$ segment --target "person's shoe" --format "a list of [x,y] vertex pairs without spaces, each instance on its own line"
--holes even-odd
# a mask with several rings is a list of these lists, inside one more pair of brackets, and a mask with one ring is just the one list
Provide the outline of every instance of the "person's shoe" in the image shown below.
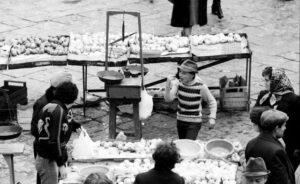
[[212,13],[213,15],[217,15],[219,19],[222,19],[224,17],[223,14],[221,7],[221,1],[219,0],[213,0],[213,3],[211,9],[212,9]]
[[221,5],[219,3],[218,10],[218,15],[217,15],[219,19],[222,19],[224,17],[222,9],[221,10]]

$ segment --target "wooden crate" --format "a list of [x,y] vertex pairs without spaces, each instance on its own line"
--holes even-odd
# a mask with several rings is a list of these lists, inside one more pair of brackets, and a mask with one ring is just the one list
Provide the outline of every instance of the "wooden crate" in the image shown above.
[[248,106],[248,88],[245,86],[241,86],[243,87],[235,87],[221,88],[220,91],[220,102],[221,110],[228,111],[240,111],[247,110]]

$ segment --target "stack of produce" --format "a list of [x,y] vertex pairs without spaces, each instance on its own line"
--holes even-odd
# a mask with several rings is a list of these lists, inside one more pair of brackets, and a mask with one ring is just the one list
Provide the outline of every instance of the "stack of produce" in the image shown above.
[[8,60],[10,49],[11,46],[6,42],[5,38],[0,38],[0,65],[6,65],[8,62]]
[[[148,140],[142,139],[141,140],[137,142],[117,141],[99,141],[95,142],[95,145],[91,159],[103,159],[134,158],[146,158],[151,157],[152,154],[158,143],[162,141],[161,139],[152,139]],[[73,159],[79,159],[80,156],[73,152]]]
[[56,56],[58,60],[65,60],[66,62],[66,57],[68,53],[69,38],[70,37],[62,35],[58,35],[60,36],[49,36],[45,38],[39,37],[33,37],[14,39],[12,41],[12,45],[11,54],[12,58],[11,63],[28,62],[56,60],[55,58]]
[[225,35],[222,33],[214,35],[205,34],[207,35],[194,35],[190,37],[191,44],[194,46],[203,45],[211,45],[215,44],[226,43],[241,42],[241,37],[239,34],[235,33],[230,33],[227,35]]
[[[152,51],[167,52],[165,51],[172,52],[178,52],[178,50],[183,48],[188,50],[189,46],[189,39],[186,37],[181,37],[177,35],[175,36],[171,36],[167,37],[157,36],[150,34],[142,34],[142,38],[143,52]],[[140,49],[138,35],[134,35],[136,36],[129,39],[130,52],[134,54],[138,54]]]
[[[194,160],[184,160],[180,163],[176,164],[173,171],[177,173],[185,179],[185,183],[188,184],[236,184],[237,165],[224,162],[220,160],[200,159]],[[111,168],[110,172],[108,174],[111,179],[117,184],[131,184],[134,182],[135,176],[139,173],[145,172],[153,168],[154,164],[152,160],[148,159],[136,159],[133,161],[126,160],[116,166]]]
[[242,52],[248,53],[249,52],[248,48],[248,44],[247,40],[244,35],[241,35],[237,33],[231,33],[227,34],[219,33],[221,34],[211,35],[208,34],[204,35],[194,35],[190,37],[191,49],[192,54],[199,57],[203,56],[224,55],[235,54],[239,54]]
[[[105,51],[106,37],[105,33],[101,32],[97,33],[89,33],[81,34],[71,33],[70,36],[70,45],[69,49],[70,59],[73,60],[83,60],[92,61],[96,60],[105,61]],[[112,60],[116,60],[120,58],[122,56],[126,55],[128,49],[127,48],[127,43],[122,41],[119,41],[109,47],[109,53],[110,57]],[[110,34],[109,37],[109,43],[121,37],[121,36]]]

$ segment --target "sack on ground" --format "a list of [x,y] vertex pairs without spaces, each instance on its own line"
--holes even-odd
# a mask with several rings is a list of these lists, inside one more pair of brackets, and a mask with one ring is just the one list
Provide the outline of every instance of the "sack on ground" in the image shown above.
[[139,116],[140,120],[142,120],[146,119],[151,116],[153,108],[153,96],[149,95],[146,90],[142,90],[141,93],[141,100],[139,104]]
[[85,129],[81,128],[82,129],[80,134],[78,138],[73,140],[73,150],[72,155],[74,159],[86,159],[90,158],[94,156],[94,152],[96,145],[91,139]]

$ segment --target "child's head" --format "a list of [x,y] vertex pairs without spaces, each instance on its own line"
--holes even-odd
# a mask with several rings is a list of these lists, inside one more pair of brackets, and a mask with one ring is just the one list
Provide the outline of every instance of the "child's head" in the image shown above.
[[59,100],[61,102],[65,104],[72,104],[77,98],[78,94],[78,90],[77,85],[69,81],[68,82],[64,82],[62,83],[57,87],[56,88],[54,96],[54,99]]
[[113,184],[111,180],[109,180],[107,176],[105,174],[101,173],[93,173],[89,175],[84,182],[84,184]]
[[265,184],[267,180],[268,176],[270,172],[271,171],[267,170],[264,160],[260,157],[255,158],[251,157],[250,157],[247,163],[245,170],[243,171],[243,175],[245,179],[246,184]]
[[171,142],[172,143],[167,142],[163,142],[159,144],[158,144],[152,156],[154,161],[155,161],[155,168],[161,170],[171,170],[174,168],[175,164],[179,162],[180,156],[180,155],[177,148],[175,144]]
[[193,61],[189,59],[186,60],[178,67],[179,71],[179,77],[181,82],[185,84],[186,83],[190,82],[191,81],[195,78],[196,73],[198,72],[198,68],[196,63]]

